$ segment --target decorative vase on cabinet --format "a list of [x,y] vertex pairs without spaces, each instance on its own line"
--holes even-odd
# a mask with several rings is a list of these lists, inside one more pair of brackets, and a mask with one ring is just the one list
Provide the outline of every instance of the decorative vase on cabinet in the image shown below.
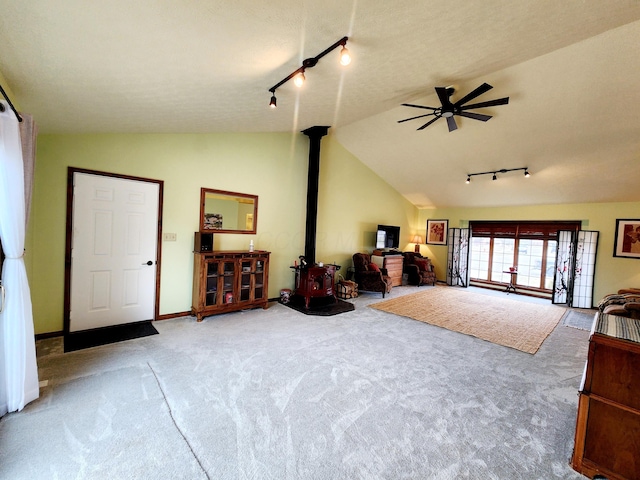
[[245,251],[224,251],[194,252],[194,272],[191,313],[196,316],[198,323],[206,316],[258,307],[267,308],[268,298],[268,273],[270,252],[257,250],[253,252]]

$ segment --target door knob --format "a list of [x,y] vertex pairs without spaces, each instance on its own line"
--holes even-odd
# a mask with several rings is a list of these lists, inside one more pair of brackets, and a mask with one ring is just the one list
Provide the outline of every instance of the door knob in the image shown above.
[[150,259],[148,262],[142,264],[142,265],[146,265],[150,266],[154,264],[153,263]]

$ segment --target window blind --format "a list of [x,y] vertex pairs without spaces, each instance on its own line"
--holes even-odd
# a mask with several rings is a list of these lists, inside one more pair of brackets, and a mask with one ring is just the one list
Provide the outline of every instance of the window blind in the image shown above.
[[558,230],[564,230],[579,231],[581,226],[581,221],[470,221],[471,237],[515,238],[530,239],[556,239]]

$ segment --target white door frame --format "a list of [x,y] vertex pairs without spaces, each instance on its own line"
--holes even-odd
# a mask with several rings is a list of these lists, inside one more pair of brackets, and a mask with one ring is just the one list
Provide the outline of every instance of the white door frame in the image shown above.
[[84,169],[72,167],[68,167],[67,184],[66,238],[65,251],[65,271],[64,304],[64,333],[68,334],[70,330],[71,282],[71,274],[73,235],[73,217],[74,173],[81,173],[143,182],[154,183],[158,185],[158,207],[156,252],[155,295],[154,311],[152,320],[157,320],[159,316],[159,307],[161,259],[161,247],[163,199],[163,181],[152,179]]

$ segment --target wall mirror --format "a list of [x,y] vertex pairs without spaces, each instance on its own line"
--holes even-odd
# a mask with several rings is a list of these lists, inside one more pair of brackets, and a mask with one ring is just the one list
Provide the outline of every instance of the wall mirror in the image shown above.
[[257,223],[258,196],[240,193],[201,188],[200,231],[217,233],[255,234]]

